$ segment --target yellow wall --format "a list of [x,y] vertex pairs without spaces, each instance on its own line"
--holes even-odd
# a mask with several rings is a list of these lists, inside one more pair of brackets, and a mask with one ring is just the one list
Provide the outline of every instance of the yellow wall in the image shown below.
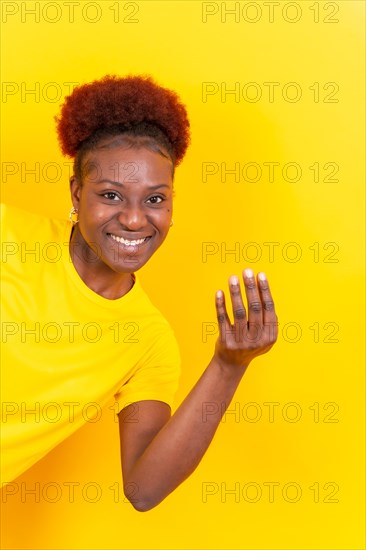
[[[70,206],[68,191],[69,160],[59,154],[52,118],[73,84],[92,80],[107,74],[149,73],[163,85],[177,90],[188,109],[192,125],[192,145],[176,176],[175,223],[167,242],[140,274],[145,288],[173,325],[182,349],[184,371],[177,400],[177,406],[210,360],[215,340],[214,291],[226,284],[228,276],[248,267],[268,273],[278,310],[281,336],[272,351],[251,364],[213,443],[196,472],[159,507],[143,515],[122,500],[117,423],[107,406],[100,422],[86,425],[16,481],[13,495],[3,495],[3,549],[358,549],[362,547],[363,429],[363,376],[361,343],[364,334],[363,317],[363,83],[364,5],[363,1],[312,2],[86,1],[2,2],[3,60],[3,130],[2,201],[57,216],[67,216]],[[27,491],[39,488],[39,499]]]

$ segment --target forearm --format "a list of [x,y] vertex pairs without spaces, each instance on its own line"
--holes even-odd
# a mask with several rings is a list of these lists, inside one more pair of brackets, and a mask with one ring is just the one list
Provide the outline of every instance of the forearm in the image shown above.
[[160,502],[195,470],[208,447],[215,433],[223,414],[230,403],[237,387],[247,367],[230,367],[219,363],[218,359],[214,356],[204,373],[172,417],[159,432],[145,450],[141,457],[137,460],[131,470],[124,475],[124,484],[133,483],[136,488],[135,499],[133,503],[137,509],[148,510]]
[[269,351],[277,339],[277,318],[268,282],[264,273],[259,273],[256,281],[251,268],[243,271],[245,289],[248,302],[248,316],[243,303],[238,276],[230,276],[229,287],[234,319],[232,324],[226,309],[224,292],[220,290],[216,292],[216,309],[220,332],[216,345],[214,357],[200,379],[176,412],[145,447],[145,451],[127,462],[132,464],[124,474],[124,481],[136,484],[138,502],[132,502],[138,510],[147,510],[158,504],[194,470],[201,460],[213,437],[221,418],[229,404],[242,377],[251,360],[260,355]]

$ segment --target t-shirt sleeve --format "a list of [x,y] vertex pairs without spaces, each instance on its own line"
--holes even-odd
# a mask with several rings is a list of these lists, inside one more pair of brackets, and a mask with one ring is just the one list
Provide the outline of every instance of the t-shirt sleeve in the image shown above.
[[122,385],[114,396],[116,402],[118,403],[117,412],[120,412],[123,408],[132,403],[144,400],[157,400],[167,403],[171,408],[173,403],[175,394],[177,390],[181,369],[181,359],[178,344],[171,328],[169,327],[157,338],[142,360],[140,365],[130,379]]

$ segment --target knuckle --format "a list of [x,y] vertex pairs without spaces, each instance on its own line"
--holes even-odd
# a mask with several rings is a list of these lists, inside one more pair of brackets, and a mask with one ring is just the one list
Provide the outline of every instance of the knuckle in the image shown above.
[[267,311],[273,311],[274,309],[274,302],[270,300],[264,302],[264,309]]
[[252,352],[257,350],[258,349],[258,345],[255,341],[249,340],[246,345],[246,350]]
[[227,350],[232,352],[236,351],[236,346],[235,341],[231,341],[231,340],[226,342],[226,346]]
[[231,285],[230,288],[231,294],[235,296],[240,295],[241,292],[240,287],[239,285],[235,284],[236,285]]
[[272,346],[277,340],[277,334],[272,332],[269,334],[268,334],[266,339],[268,343],[268,344]]
[[239,308],[234,311],[234,315],[236,319],[245,319],[246,315],[246,310],[243,308]]
[[260,302],[250,302],[249,305],[249,310],[254,313],[258,313],[261,312],[262,308],[262,306]]
[[217,318],[219,323],[223,323],[225,320],[225,315],[222,313],[221,313],[217,315]]
[[252,290],[256,289],[256,284],[254,279],[249,279],[246,283],[246,285],[247,289]]

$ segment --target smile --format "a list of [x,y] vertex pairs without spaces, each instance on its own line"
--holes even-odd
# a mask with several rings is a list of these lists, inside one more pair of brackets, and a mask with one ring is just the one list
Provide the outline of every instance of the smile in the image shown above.
[[110,237],[117,242],[122,244],[126,246],[137,246],[143,243],[149,239],[151,238],[149,236],[144,238],[132,240],[123,238],[124,237],[119,237],[113,234],[109,234]]

